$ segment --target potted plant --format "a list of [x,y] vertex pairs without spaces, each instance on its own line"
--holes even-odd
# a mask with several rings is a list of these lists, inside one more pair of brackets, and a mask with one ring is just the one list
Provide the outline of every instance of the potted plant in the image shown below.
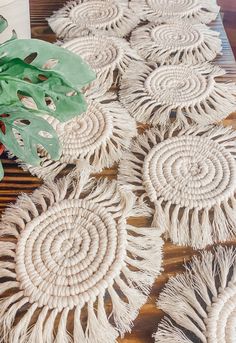
[[[2,145],[0,147],[0,153],[3,149],[3,146],[13,154],[22,160],[29,164],[36,165],[40,163],[40,158],[37,153],[38,144],[42,146],[48,151],[52,159],[58,159],[60,155],[59,142],[55,131],[43,117],[45,114],[53,116],[62,121],[68,120],[86,111],[86,103],[82,93],[81,89],[95,78],[95,74],[85,62],[78,56],[58,46],[36,39],[17,39],[15,33],[13,32],[12,38],[0,45],[0,141]],[[2,16],[0,19],[0,32],[3,32],[7,26],[7,21]],[[30,98],[34,104],[33,108],[26,105],[26,101],[22,101],[25,97]],[[0,178],[3,178],[3,169],[0,163]]]

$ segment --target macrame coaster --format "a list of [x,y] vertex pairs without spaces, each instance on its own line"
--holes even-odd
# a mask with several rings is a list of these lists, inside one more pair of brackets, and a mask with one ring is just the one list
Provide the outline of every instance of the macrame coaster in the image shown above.
[[86,89],[86,95],[95,98],[102,95],[111,88],[112,84],[117,82],[120,76],[122,75],[129,65],[131,61],[140,61],[141,58],[136,51],[131,48],[128,42],[123,39],[103,36],[90,36],[86,37],[80,37],[69,41],[61,46],[81,56],[93,69],[96,73],[97,77]]
[[213,60],[221,51],[221,41],[219,37],[219,32],[211,30],[204,24],[197,24],[193,25],[182,20],[178,21],[163,20],[156,24],[150,23],[146,25],[139,27],[132,32],[131,41],[131,46],[136,49],[145,60],[157,62],[177,64],[182,63],[195,64]]
[[118,101],[114,101],[106,103],[108,99],[108,95],[100,102],[93,100],[88,102],[88,108],[86,113],[82,116],[76,117],[69,121],[62,123],[55,118],[49,117],[48,120],[52,126],[56,131],[58,135],[62,150],[61,156],[58,161],[52,161],[46,151],[39,149],[42,161],[40,166],[31,166],[22,164],[23,168],[30,171],[32,174],[44,179],[53,178],[60,172],[70,164],[79,166],[85,162],[91,166],[91,171],[99,173],[102,169],[111,167],[114,163],[119,161],[125,151],[130,145],[132,139],[137,133],[135,120],[129,114],[120,104]]
[[179,125],[187,125],[191,122],[195,122],[203,125],[214,123],[220,121],[236,110],[236,83],[225,83],[217,81],[216,78],[225,74],[225,71],[219,67],[207,63],[199,65],[159,65],[153,62],[145,63],[136,62],[131,64],[122,78],[120,90],[120,99],[124,105],[135,118],[140,122],[163,125],[170,124],[170,116],[175,117]]
[[151,0],[130,0],[130,7],[134,9],[134,10],[138,8],[142,18],[151,22],[157,22],[161,18],[166,17],[179,20],[185,19],[190,21],[193,23],[203,23],[207,24],[216,19],[220,9],[215,0]]
[[77,0],[70,2],[48,19],[49,24],[54,32],[61,38],[72,38],[86,35],[90,33],[95,34],[99,31],[105,34],[121,37],[128,35],[137,25],[140,21],[139,16],[136,15],[137,11],[134,11],[128,7],[128,0]]
[[45,185],[34,192],[32,196],[22,195],[15,204],[6,210],[1,223],[0,235],[5,238],[0,244],[0,253],[2,258],[0,262],[1,284],[0,330],[5,342],[38,343],[66,342],[83,343],[115,343],[118,335],[130,330],[141,306],[145,303],[151,286],[160,270],[162,255],[161,249],[163,243],[158,230],[153,228],[138,228],[127,225],[126,218],[138,209],[133,208],[135,199],[129,191],[118,187],[117,183],[106,180],[84,182],[72,183],[67,176],[57,182]]
[[203,252],[200,258],[195,256],[189,266],[186,266],[187,271],[184,273],[171,278],[160,295],[157,305],[160,308],[168,315],[159,325],[155,338],[155,343],[236,343],[236,252],[235,248],[228,248],[218,247],[214,253],[208,252]]
[[152,128],[136,139],[129,151],[124,156],[120,164],[118,176],[119,183],[131,185],[132,191],[141,191],[140,201],[144,201],[148,198],[155,210],[154,214],[153,225],[165,230],[166,234],[176,245],[190,245],[195,248],[202,248],[209,244],[220,241],[225,241],[235,237],[236,231],[236,163],[235,159],[236,149],[236,132],[228,127],[218,126],[202,127],[194,126],[181,130],[173,126],[168,129],[160,128]]

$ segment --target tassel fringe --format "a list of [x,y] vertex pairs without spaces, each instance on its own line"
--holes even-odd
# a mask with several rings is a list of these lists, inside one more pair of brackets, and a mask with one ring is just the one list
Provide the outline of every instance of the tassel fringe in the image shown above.
[[155,335],[155,343],[168,343],[174,342],[182,343],[192,343],[198,341],[202,343],[212,342],[216,343],[226,341],[235,341],[235,327],[232,321],[235,317],[236,303],[236,288],[235,284],[236,266],[236,252],[234,248],[229,248],[217,247],[214,253],[208,252],[203,252],[200,258],[195,256],[184,274],[170,278],[164,290],[160,295],[157,306],[165,312],[168,316],[161,322]]

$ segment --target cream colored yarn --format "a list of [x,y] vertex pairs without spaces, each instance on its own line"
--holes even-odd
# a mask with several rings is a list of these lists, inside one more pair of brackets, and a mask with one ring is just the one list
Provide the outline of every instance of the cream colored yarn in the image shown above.
[[49,24],[58,37],[63,38],[72,38],[89,34],[90,33],[94,34],[100,31],[105,34],[114,36],[123,37],[127,35],[136,27],[140,20],[136,10],[134,11],[128,7],[128,0],[76,0],[70,2],[48,19]]
[[219,32],[213,31],[203,24],[192,24],[183,20],[167,20],[163,19],[158,23],[152,23],[139,27],[132,32],[131,39],[131,46],[138,50],[139,54],[146,60],[156,62],[177,64],[182,63],[195,64],[213,60],[221,51],[221,40],[219,37]]
[[226,83],[217,81],[216,78],[225,74],[225,71],[219,67],[206,63],[199,65],[160,65],[153,62],[145,63],[140,63],[136,62],[131,64],[127,70],[121,81],[119,97],[121,101],[135,119],[140,122],[165,125],[170,123],[171,119],[175,114],[176,122],[180,125],[186,125],[192,122],[204,125],[214,123],[220,121],[236,110],[236,83]]
[[157,0],[130,0],[130,7],[134,9],[134,10],[138,8],[143,19],[152,22],[157,22],[160,18],[167,17],[174,19],[180,20],[185,19],[190,21],[194,23],[203,23],[207,24],[216,19],[219,12],[220,8],[217,4],[216,0]]
[[94,100],[89,100],[87,112],[83,116],[76,117],[69,121],[62,123],[55,118],[49,117],[47,119],[56,131],[58,135],[62,151],[60,159],[56,161],[51,160],[49,155],[43,150],[39,148],[39,152],[42,158],[42,162],[40,166],[33,166],[22,164],[23,168],[30,171],[32,174],[44,179],[53,178],[60,172],[64,170],[68,165],[79,166],[85,162],[91,167],[91,171],[96,172],[102,171],[102,169],[112,167],[114,163],[119,161],[125,150],[129,148],[132,139],[137,133],[136,125],[135,121],[121,105],[118,101],[109,101],[108,93],[104,98],[101,98],[101,102]]
[[122,75],[129,65],[131,61],[139,61],[141,58],[136,51],[131,48],[128,42],[123,39],[103,36],[89,36],[87,37],[80,37],[66,42],[66,43],[61,46],[79,55],[93,68],[96,73],[96,80],[92,82],[85,92],[88,96],[97,98],[97,97],[102,95],[111,88],[112,85],[118,81],[120,76]]
[[133,191],[141,191],[140,202],[151,201],[154,212],[153,225],[165,230],[166,234],[174,244],[183,245],[189,245],[195,248],[203,248],[209,244],[221,241],[226,241],[235,237],[236,231],[236,163],[235,159],[236,149],[236,132],[229,127],[217,126],[192,126],[181,130],[176,126],[171,125],[169,129],[159,128],[152,128],[139,137],[132,145],[129,152],[124,155],[119,167],[118,179],[121,184],[129,184]]
[[155,338],[155,343],[224,343],[236,343],[236,252],[235,248],[228,248],[218,247],[214,253],[208,252],[203,252],[200,258],[195,256],[189,266],[186,266],[186,272],[171,278],[160,295],[157,305],[160,308],[168,315],[159,325]]
[[[137,228],[127,224],[126,219],[129,215],[135,215],[143,210],[134,206],[135,199],[128,189],[118,187],[117,182],[104,179],[99,181],[92,180],[86,181],[85,173],[78,181],[73,181],[68,177],[61,179],[56,183],[49,183],[36,190],[31,196],[25,195],[20,196],[16,203],[6,210],[0,225],[0,237],[8,236],[0,243],[0,254],[5,259],[0,261],[1,276],[2,280],[0,288],[1,298],[0,319],[1,341],[14,343],[18,342],[63,343],[68,342],[83,343],[115,343],[117,337],[130,330],[141,306],[145,303],[151,286],[160,270],[162,255],[161,249],[163,243],[158,230],[154,228]],[[73,333],[67,332],[69,322]],[[105,307],[105,303],[110,305]]]

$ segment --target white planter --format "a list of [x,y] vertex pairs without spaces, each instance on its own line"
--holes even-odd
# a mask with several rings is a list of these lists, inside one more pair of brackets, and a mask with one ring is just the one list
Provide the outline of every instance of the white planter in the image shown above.
[[4,32],[0,34],[0,44],[10,38],[13,29],[16,31],[18,38],[31,38],[30,23],[29,0],[0,0],[0,15],[1,15],[8,20],[8,28]]

